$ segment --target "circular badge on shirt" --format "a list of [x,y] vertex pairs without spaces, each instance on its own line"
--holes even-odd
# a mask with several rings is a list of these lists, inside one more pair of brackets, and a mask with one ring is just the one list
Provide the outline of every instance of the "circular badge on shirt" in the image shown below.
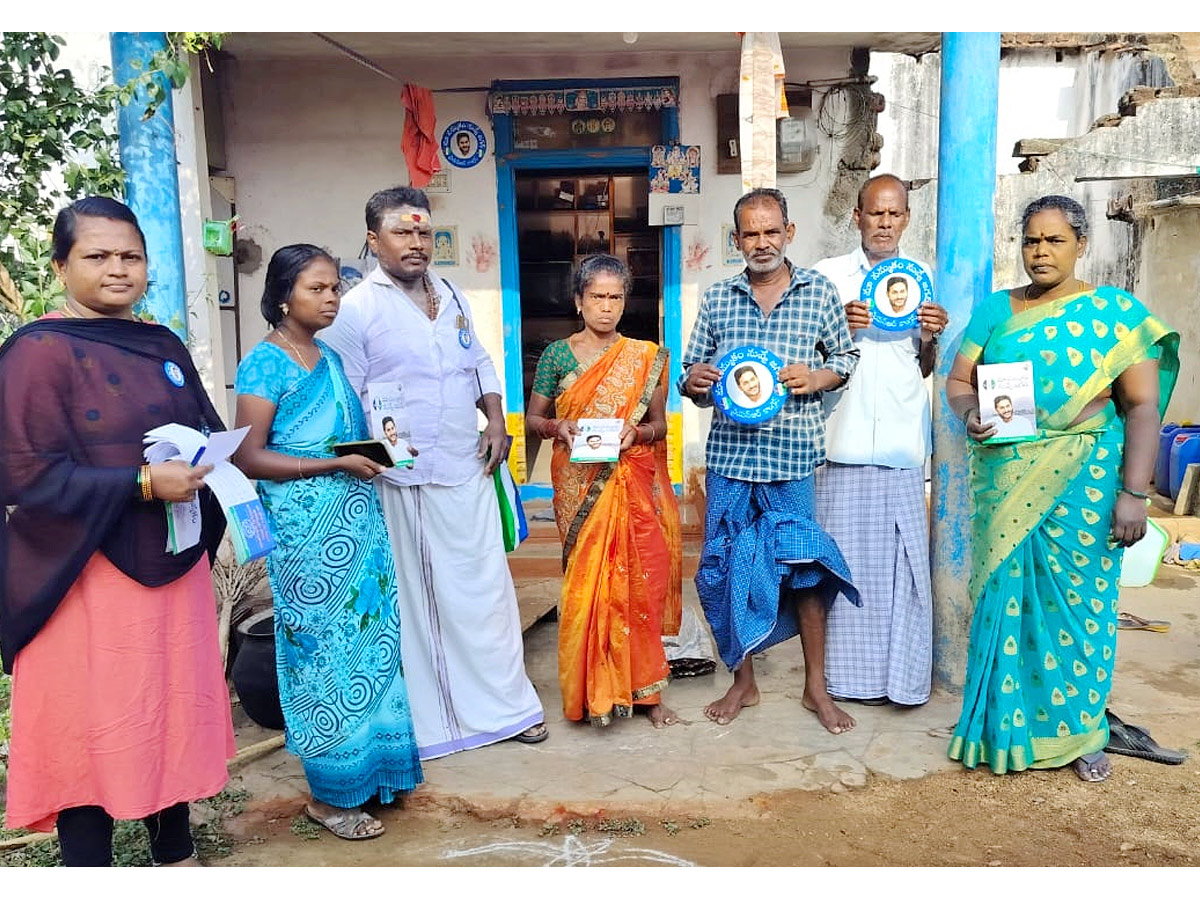
[[180,366],[174,362],[169,360],[163,363],[164,373],[169,382],[178,388],[183,388],[185,381],[184,374]]
[[782,360],[771,351],[754,345],[745,345],[727,353],[715,364],[722,374],[711,390],[715,406],[730,419],[743,425],[758,425],[774,417],[783,407],[787,399],[787,391],[778,380],[778,374],[783,365]]
[[466,120],[458,120],[450,124],[443,132],[441,140],[441,149],[444,157],[452,165],[459,168],[470,168],[476,166],[483,159],[487,149],[487,139],[482,129],[473,122]]
[[918,326],[917,309],[922,303],[933,301],[933,286],[923,266],[912,260],[899,257],[885,260],[876,265],[865,276],[859,298],[870,307],[873,325],[887,331],[901,331],[911,329]]
[[465,349],[469,349],[472,342],[471,334],[468,328],[463,328],[458,331],[458,340],[461,346]]

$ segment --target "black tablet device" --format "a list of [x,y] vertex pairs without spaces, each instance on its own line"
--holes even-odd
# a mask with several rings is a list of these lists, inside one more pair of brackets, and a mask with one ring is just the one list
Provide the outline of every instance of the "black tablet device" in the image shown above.
[[345,456],[355,454],[361,455],[385,467],[394,467],[395,464],[385,445],[379,440],[352,441],[333,444],[333,450],[337,456]]

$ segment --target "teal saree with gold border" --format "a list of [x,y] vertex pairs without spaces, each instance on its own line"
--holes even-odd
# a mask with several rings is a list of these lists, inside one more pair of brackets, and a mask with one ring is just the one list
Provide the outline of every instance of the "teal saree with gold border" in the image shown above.
[[1128,292],[1103,286],[1013,314],[1008,291],[997,292],[975,309],[958,352],[977,363],[1033,361],[1038,437],[1027,442],[971,446],[971,467],[975,512],[972,525],[972,570],[969,589],[975,599],[962,710],[947,753],[971,769],[985,762],[994,773],[1061,766],[1105,747],[1109,733],[1105,716],[1116,652],[1118,582],[1123,551],[1110,540],[1112,509],[1122,482],[1125,420],[1114,400],[1080,423],[1073,420],[1128,367],[1151,358],[1157,360],[1160,383],[1160,416],[1165,409],[1178,374],[1178,337]]

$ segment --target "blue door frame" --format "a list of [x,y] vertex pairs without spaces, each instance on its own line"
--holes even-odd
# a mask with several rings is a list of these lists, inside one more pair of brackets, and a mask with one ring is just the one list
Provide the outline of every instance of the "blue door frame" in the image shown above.
[[[505,390],[508,407],[507,426],[513,441],[513,460],[522,472],[525,468],[524,389],[516,202],[516,174],[544,171],[574,171],[604,169],[649,169],[650,147],[626,147],[579,150],[515,150],[511,116],[498,113],[493,116],[499,229]],[[682,354],[681,285],[681,226],[663,226],[661,263],[662,267],[663,340],[670,353],[670,389],[667,399],[669,451],[672,455],[672,481],[680,482],[681,473],[681,402],[675,383],[681,373],[680,360]],[[629,78],[625,79],[579,79],[495,82],[493,88],[500,91],[550,90],[571,87],[613,89],[656,85],[671,86],[678,97],[678,78]],[[661,140],[665,145],[679,141],[678,107],[663,108]],[[553,495],[549,485],[522,484],[519,489],[523,499],[546,499]]]

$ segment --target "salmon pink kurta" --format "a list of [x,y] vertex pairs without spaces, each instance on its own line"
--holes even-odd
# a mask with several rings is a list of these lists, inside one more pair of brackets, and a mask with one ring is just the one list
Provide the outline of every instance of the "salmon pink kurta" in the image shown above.
[[201,799],[220,792],[228,778],[225,760],[235,753],[228,694],[222,670],[209,563],[203,556],[185,576],[163,587],[148,588],[127,577],[97,551],[41,631],[17,655],[14,666],[7,827],[50,831],[63,808],[99,805],[116,819],[139,819],[180,802]]

